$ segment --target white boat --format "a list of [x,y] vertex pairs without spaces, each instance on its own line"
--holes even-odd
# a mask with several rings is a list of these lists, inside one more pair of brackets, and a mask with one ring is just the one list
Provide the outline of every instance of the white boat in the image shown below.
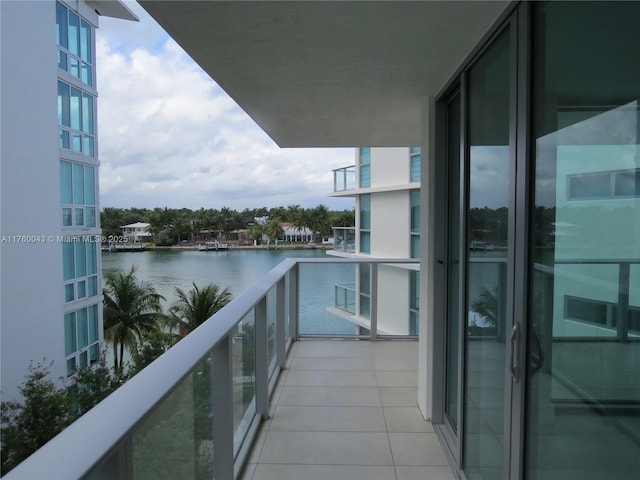
[[213,251],[228,250],[230,246],[226,243],[221,243],[217,241],[208,241],[203,244],[199,244],[197,247],[199,251]]

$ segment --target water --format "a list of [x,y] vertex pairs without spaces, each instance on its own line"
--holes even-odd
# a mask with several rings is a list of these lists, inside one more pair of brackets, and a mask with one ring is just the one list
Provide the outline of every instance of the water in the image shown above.
[[[185,291],[190,290],[194,281],[199,287],[213,282],[237,295],[286,258],[291,257],[326,257],[323,250],[232,250],[219,252],[183,251],[109,252],[103,252],[102,257],[103,270],[115,268],[128,272],[132,265],[135,265],[137,279],[149,282],[166,300],[162,303],[165,310],[175,299],[175,287],[180,288]],[[334,305],[334,284],[354,282],[355,270],[353,265],[330,265],[302,265],[300,272],[300,333],[353,334],[355,329],[353,324],[326,311],[326,307]]]

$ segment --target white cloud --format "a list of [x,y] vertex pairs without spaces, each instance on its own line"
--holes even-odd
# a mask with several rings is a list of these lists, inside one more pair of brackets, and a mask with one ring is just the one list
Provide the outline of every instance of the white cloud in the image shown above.
[[280,149],[189,57],[136,3],[129,7],[142,19],[139,23],[103,18],[97,37],[98,82],[99,96],[100,185],[102,206],[131,207],[220,208],[224,206],[240,210],[246,208],[298,204],[309,208],[321,203],[336,209],[353,207],[352,199],[332,199],[324,196],[332,187],[332,169],[353,164],[353,149]]

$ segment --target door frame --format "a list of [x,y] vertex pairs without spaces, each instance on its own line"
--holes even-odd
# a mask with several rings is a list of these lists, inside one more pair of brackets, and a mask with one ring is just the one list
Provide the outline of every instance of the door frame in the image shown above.
[[[431,209],[433,217],[433,265],[438,265],[433,274],[430,296],[433,302],[432,311],[436,318],[434,322],[434,336],[443,341],[434,343],[433,359],[438,371],[434,371],[432,399],[434,426],[457,476],[465,479],[463,468],[464,406],[466,395],[464,390],[466,307],[466,287],[468,259],[466,249],[466,221],[459,217],[461,239],[459,257],[462,263],[459,282],[458,395],[458,419],[457,432],[449,425],[445,413],[447,341],[448,255],[449,208],[448,201],[449,186],[448,157],[448,104],[456,95],[460,96],[461,119],[460,124],[461,199],[460,214],[468,210],[468,197],[467,72],[493,42],[506,28],[510,26],[511,62],[509,142],[510,147],[509,196],[509,243],[512,247],[508,256],[507,288],[506,323],[506,335],[517,324],[517,338],[512,342],[505,340],[505,399],[503,477],[513,479],[524,478],[524,452],[527,339],[529,232],[533,182],[530,139],[531,5],[524,2],[515,4],[504,13],[436,98],[434,107],[435,119],[435,143],[431,157],[435,164],[431,171],[436,177],[448,181],[432,182],[435,203],[446,208]],[[510,373],[514,366],[514,376]]]

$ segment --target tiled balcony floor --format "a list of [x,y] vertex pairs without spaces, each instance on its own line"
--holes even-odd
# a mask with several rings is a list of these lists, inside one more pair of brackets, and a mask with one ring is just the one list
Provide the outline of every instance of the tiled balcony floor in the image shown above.
[[351,480],[361,479],[372,480],[454,480],[453,475],[431,424],[424,420],[417,406],[418,343],[411,341],[304,340],[295,343],[289,356],[289,367],[282,374],[272,400],[270,420],[263,423],[244,471],[243,480],[326,480],[330,479]]

